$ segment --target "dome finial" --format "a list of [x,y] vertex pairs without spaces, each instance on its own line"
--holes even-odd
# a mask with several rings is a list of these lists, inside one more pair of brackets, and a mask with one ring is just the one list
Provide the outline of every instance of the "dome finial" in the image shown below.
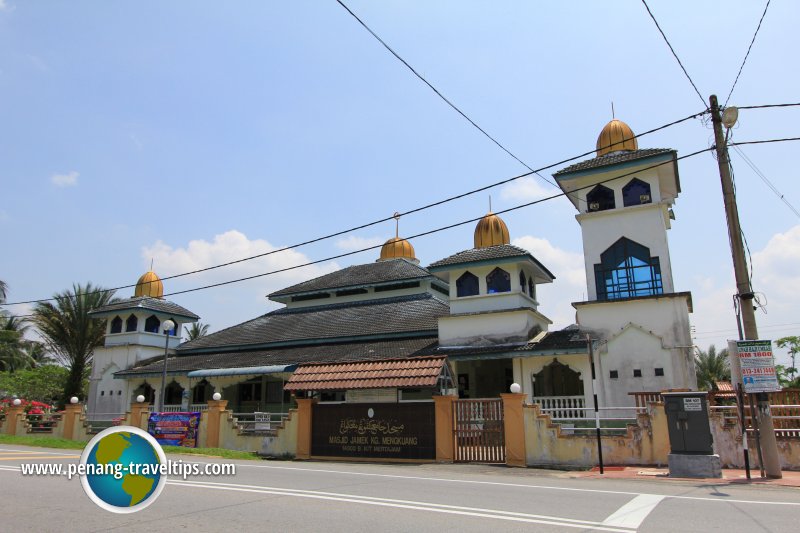
[[511,243],[508,228],[502,219],[498,216],[489,211],[478,223],[475,229],[474,236],[474,248],[481,248],[507,244]]
[[137,282],[135,289],[134,297],[140,297],[163,298],[163,284],[159,277],[151,270],[142,275]]
[[615,119],[615,115],[614,104],[612,100],[611,102],[612,115],[612,119],[613,121]]
[[492,213],[492,199],[490,194],[489,197],[489,213]]
[[[596,149],[597,158],[609,153],[619,151],[633,151],[638,150],[638,143],[635,135],[630,127],[626,123],[614,118],[605,125],[597,139]],[[612,103],[612,117],[614,114],[613,101]]]
[[398,211],[393,214],[396,224],[396,236],[386,241],[382,247],[378,261],[386,261],[396,259],[406,259],[416,264],[420,262],[415,256],[415,252],[413,247],[409,241],[399,237],[399,222],[401,215]]

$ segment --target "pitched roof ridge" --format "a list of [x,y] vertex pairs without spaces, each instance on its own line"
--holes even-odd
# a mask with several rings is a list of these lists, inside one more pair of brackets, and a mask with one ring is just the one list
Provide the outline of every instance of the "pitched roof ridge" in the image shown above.
[[385,304],[405,302],[421,300],[435,299],[441,303],[446,303],[437,299],[433,294],[426,292],[374,299],[369,299],[345,302],[341,302],[310,306],[297,307],[293,308],[285,307],[272,311],[263,316],[269,316],[291,314],[298,314],[348,308],[362,307]]

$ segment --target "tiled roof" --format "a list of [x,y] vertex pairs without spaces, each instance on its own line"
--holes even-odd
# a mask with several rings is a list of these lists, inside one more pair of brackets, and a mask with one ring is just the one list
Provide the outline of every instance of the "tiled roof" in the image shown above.
[[307,340],[334,339],[338,337],[353,337],[429,331],[434,332],[438,327],[437,318],[449,314],[449,305],[428,293],[396,297],[291,309],[283,308],[244,323],[183,344],[178,348],[178,352],[189,352],[200,349],[234,347],[284,342],[295,342]]
[[433,353],[457,357],[512,353],[519,353],[519,357],[526,354],[535,355],[539,352],[549,353],[556,352],[587,352],[587,345],[584,333],[573,325],[564,329],[547,333],[539,342],[529,342],[525,344],[513,345],[446,347],[433,347],[428,353]]
[[90,311],[90,315],[107,314],[117,312],[140,309],[147,310],[194,319],[200,319],[197,315],[177,304],[163,299],[144,296],[142,297],[134,297],[106,305]]
[[432,278],[431,274],[425,269],[405,259],[396,259],[366,264],[355,265],[279,290],[268,295],[270,298],[297,294],[360,286],[366,286],[391,282],[397,282],[415,280],[427,278]]
[[284,388],[291,391],[311,391],[386,388],[432,387],[436,385],[446,360],[444,356],[366,362],[302,365],[297,368],[286,384]]
[[556,177],[575,172],[603,167],[646,158],[657,155],[674,152],[674,150],[666,148],[653,148],[651,149],[642,149],[634,151],[618,151],[612,152],[603,156],[590,159],[571,165],[553,174]]
[[[186,373],[193,370],[249,367],[298,364],[311,362],[320,363],[330,363],[344,361],[363,361],[414,357],[430,351],[436,344],[436,336],[371,342],[312,345],[264,350],[172,356],[168,360],[168,373],[173,374]],[[138,375],[160,375],[163,367],[163,357],[155,357],[140,363],[137,367],[115,373],[119,377],[130,377]]]
[[443,259],[436,261],[428,266],[429,269],[480,262],[484,261],[511,258],[527,258],[532,261],[551,277],[555,280],[555,276],[526,250],[516,246],[507,244],[481,248],[475,248],[462,251]]

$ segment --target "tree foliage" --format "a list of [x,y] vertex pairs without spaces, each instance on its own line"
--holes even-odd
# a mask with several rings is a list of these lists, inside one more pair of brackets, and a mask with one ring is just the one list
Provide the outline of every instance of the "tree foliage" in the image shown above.
[[790,386],[795,387],[800,386],[800,378],[796,379],[797,369],[795,362],[795,358],[798,353],[800,353],[800,336],[787,336],[777,339],[775,342],[778,347],[783,348],[788,348],[789,353],[792,363],[790,367],[786,368],[786,371],[789,377],[788,381],[790,384],[783,386]]
[[210,326],[201,322],[195,322],[189,327],[184,327],[187,337],[187,341],[191,341],[202,337],[207,335]]
[[716,382],[721,381],[729,381],[731,377],[727,348],[717,353],[715,345],[711,345],[707,351],[698,350],[695,359],[696,374],[698,387],[701,390],[706,390],[711,391],[717,389]]
[[84,375],[90,368],[94,349],[103,343],[105,331],[105,324],[103,320],[90,317],[89,312],[114,301],[114,291],[104,289],[88,283],[84,286],[73,284],[73,289],[53,295],[53,302],[40,302],[34,307],[32,321],[45,341],[46,346],[58,361],[70,371],[64,386],[62,399],[66,402],[72,396],[84,397],[81,392]]
[[[0,372],[0,395],[8,397],[15,396],[29,400],[33,400],[51,404],[55,403],[62,396],[69,372],[66,367],[52,365],[43,365],[33,369],[22,370],[15,372]],[[84,378],[82,386],[85,391],[88,381]]]

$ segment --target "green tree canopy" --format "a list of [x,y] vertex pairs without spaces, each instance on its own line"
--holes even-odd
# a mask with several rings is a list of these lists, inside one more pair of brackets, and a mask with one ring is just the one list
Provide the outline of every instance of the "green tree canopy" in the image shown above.
[[62,398],[65,403],[72,396],[82,397],[81,391],[83,378],[90,367],[94,349],[103,343],[105,331],[105,324],[103,320],[90,317],[89,312],[114,301],[114,292],[88,283],[86,285],[74,284],[72,290],[55,294],[52,302],[40,302],[34,307],[32,321],[43,338],[48,349],[69,371],[68,379],[65,383]]
[[[52,404],[57,402],[62,396],[69,373],[67,368],[55,365],[44,365],[33,369],[21,370],[13,373],[9,372],[0,372],[0,396],[17,396],[26,400],[33,400]],[[85,390],[88,380],[84,380],[82,385]]]
[[699,390],[717,390],[716,381],[729,381],[731,377],[727,348],[717,353],[715,345],[711,345],[707,351],[698,350],[695,359],[696,375]]
[[207,335],[210,326],[201,322],[195,322],[189,327],[184,327],[187,337],[187,341],[191,341],[204,336]]

